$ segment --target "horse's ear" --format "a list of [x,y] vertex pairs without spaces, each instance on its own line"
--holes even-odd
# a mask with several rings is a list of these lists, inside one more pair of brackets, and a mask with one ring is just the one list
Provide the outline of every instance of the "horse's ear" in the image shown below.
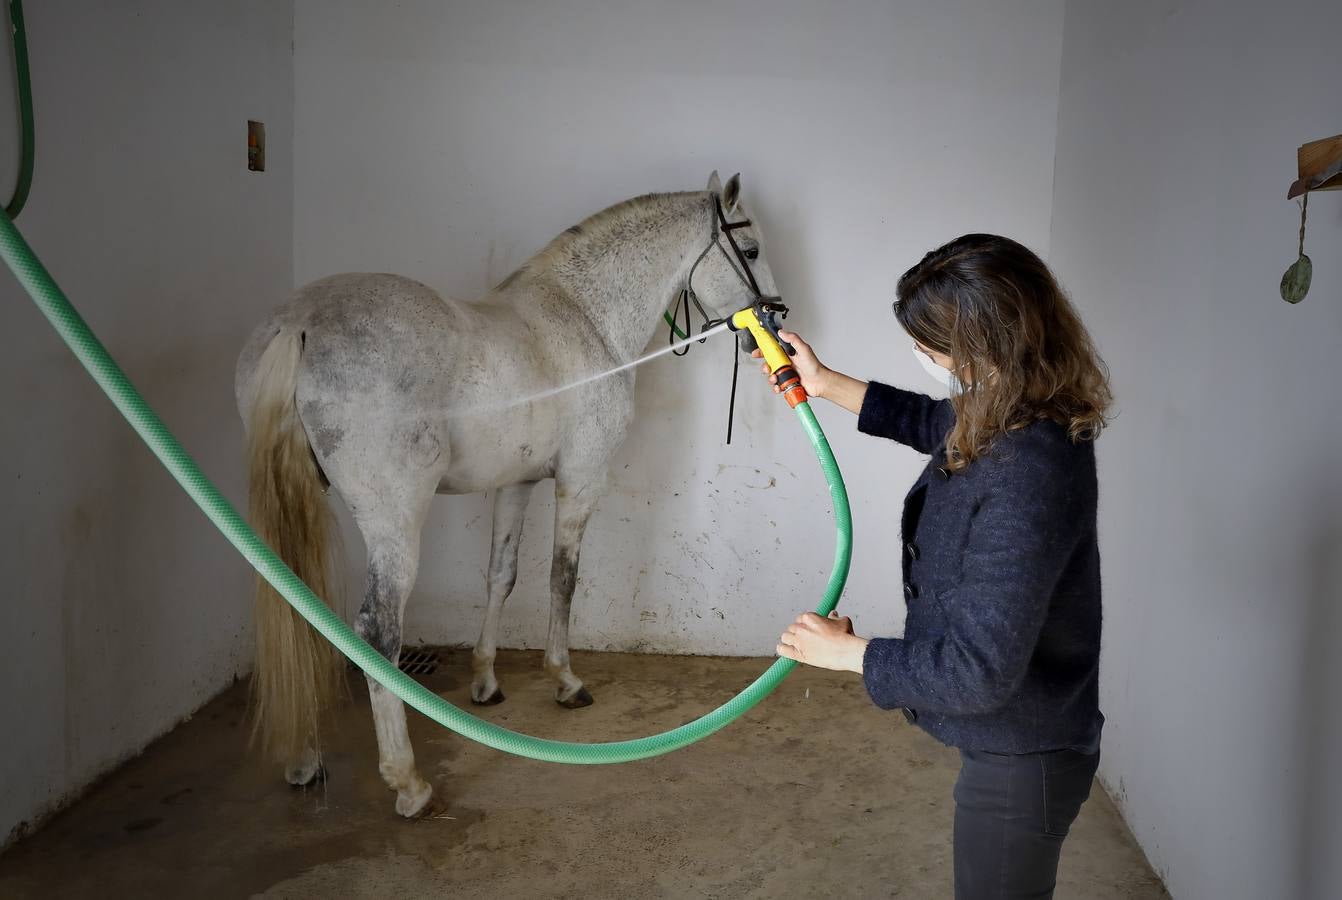
[[716,194],[721,195],[722,187],[718,172],[715,168],[711,174],[708,181],[707,191]]
[[740,174],[736,173],[728,179],[727,183],[721,194],[722,203],[725,212],[729,214],[735,211],[740,201]]

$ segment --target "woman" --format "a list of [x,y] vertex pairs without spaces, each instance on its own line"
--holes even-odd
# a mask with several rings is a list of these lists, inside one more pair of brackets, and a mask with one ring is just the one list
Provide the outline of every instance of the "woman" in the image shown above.
[[899,280],[894,311],[923,365],[950,387],[951,398],[942,401],[875,382],[867,383],[826,367],[796,334],[782,335],[797,347],[794,362],[807,392],[858,414],[858,430],[907,445],[932,457],[904,501],[902,565],[906,618],[903,638],[859,638],[847,617],[804,614],[780,637],[779,655],[822,668],[859,672],[873,701],[883,709],[902,709],[907,719],[961,752],[962,768],[955,787],[954,864],[956,898],[1052,897],[1062,842],[1086,797],[1098,764],[1102,722],[1097,693],[1101,624],[1100,569],[1096,529],[1097,486],[1093,442],[1102,428],[1111,398],[1104,366],[1082,324],[1045,264],[1022,244],[997,236],[974,233],[930,252]]

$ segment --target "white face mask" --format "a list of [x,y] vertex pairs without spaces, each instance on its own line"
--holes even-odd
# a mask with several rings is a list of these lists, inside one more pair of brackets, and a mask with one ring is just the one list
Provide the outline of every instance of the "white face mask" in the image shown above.
[[949,389],[953,395],[963,393],[965,389],[965,385],[956,374],[937,364],[925,353],[914,345],[913,352],[924,370],[933,378]]

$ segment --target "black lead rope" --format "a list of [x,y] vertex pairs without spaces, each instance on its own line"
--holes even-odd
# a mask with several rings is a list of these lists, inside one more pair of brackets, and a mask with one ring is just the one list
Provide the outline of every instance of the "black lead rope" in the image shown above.
[[731,388],[729,399],[729,410],[726,441],[727,445],[731,444],[734,416],[734,407],[738,378],[740,358],[741,354],[738,342],[733,334],[732,344],[734,361]]

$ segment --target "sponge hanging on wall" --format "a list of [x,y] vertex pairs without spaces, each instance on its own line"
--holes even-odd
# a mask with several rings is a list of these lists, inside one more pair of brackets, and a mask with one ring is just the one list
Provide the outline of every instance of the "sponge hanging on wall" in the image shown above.
[[1291,304],[1299,303],[1307,295],[1312,279],[1312,261],[1304,252],[1304,237],[1308,198],[1309,194],[1305,192],[1301,205],[1301,222],[1299,234],[1298,258],[1284,273],[1281,280],[1280,290],[1281,298]]

